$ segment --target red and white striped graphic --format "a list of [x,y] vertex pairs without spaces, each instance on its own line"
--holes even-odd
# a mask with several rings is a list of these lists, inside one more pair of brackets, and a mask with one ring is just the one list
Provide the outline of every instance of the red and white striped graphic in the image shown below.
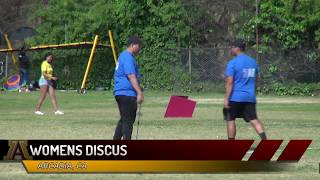
[[[312,142],[312,140],[290,140],[281,154],[278,158],[277,160],[278,162],[285,161],[299,161],[304,153]],[[253,161],[257,160],[262,161],[270,161],[276,152],[279,148],[283,141],[284,140],[262,140],[254,151],[252,155],[250,156],[249,161]]]

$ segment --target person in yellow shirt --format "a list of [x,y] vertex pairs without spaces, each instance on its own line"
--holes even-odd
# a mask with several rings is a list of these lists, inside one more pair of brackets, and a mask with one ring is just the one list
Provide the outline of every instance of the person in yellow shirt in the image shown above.
[[58,104],[56,99],[55,90],[55,82],[58,78],[54,76],[53,75],[53,69],[52,65],[51,65],[54,59],[53,55],[52,53],[48,53],[46,56],[46,60],[43,61],[41,65],[41,77],[39,81],[40,91],[40,97],[37,103],[35,113],[37,115],[44,115],[44,113],[40,111],[40,109],[45,99],[47,94],[49,94],[53,106],[55,111],[54,114],[57,115],[62,115],[65,113],[61,111],[60,111],[58,107]]

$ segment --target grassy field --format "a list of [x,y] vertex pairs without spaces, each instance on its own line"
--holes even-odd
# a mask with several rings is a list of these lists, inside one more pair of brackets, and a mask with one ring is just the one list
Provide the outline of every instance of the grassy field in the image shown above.
[[[224,179],[228,178],[245,179],[276,179],[280,178],[289,179],[315,179],[320,178],[319,172],[320,154],[320,97],[292,97],[258,96],[258,115],[265,126],[268,138],[285,140],[281,148],[283,149],[289,139],[310,139],[314,141],[301,160],[295,166],[293,171],[287,171],[279,173],[251,174],[140,174],[55,174],[48,175],[38,174],[27,174],[20,163],[0,163],[0,179],[59,179],[63,178],[72,179],[186,179]],[[72,91],[68,92],[58,92],[57,96],[61,109],[65,111],[65,116],[55,116],[49,99],[44,104],[42,111],[47,113],[43,116],[37,116],[33,114],[35,104],[40,92],[22,93],[16,93],[0,92],[0,139],[111,139],[113,134],[116,123],[119,117],[117,108],[111,92],[90,92],[82,96]],[[187,94],[192,99],[197,100],[198,104],[192,119],[183,119],[167,120],[162,117],[169,98],[172,93],[166,92],[146,92],[146,100],[142,107],[142,115],[139,134],[140,139],[226,139],[225,123],[222,119],[222,112],[223,94],[206,93],[202,94]],[[242,120],[237,120],[237,139],[252,139],[259,140],[259,138],[251,127]],[[274,158],[280,155],[277,153]],[[134,128],[134,137],[136,132]]]

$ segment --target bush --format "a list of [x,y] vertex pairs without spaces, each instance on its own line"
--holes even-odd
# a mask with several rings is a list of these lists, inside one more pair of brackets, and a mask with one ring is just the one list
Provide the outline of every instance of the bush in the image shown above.
[[[109,42],[107,36],[108,30],[112,30],[118,47],[122,50],[126,48],[126,43],[129,36],[136,35],[143,37],[144,46],[141,54],[137,57],[141,72],[144,76],[143,82],[145,87],[151,89],[172,89],[173,75],[175,73],[170,70],[170,63],[177,60],[177,55],[163,52],[162,49],[175,49],[180,46],[186,46],[189,42],[191,27],[188,23],[188,12],[179,0],[167,1],[157,1],[149,0],[133,1],[129,0],[107,1],[109,2],[94,0],[58,0],[54,1],[50,1],[46,8],[40,7],[36,8],[31,20],[37,20],[41,17],[41,23],[36,28],[38,34],[28,41],[28,45],[50,44],[87,41],[93,38],[96,33],[100,35],[99,43]],[[88,89],[95,89],[95,87],[102,87],[110,88],[114,65],[113,60],[108,60],[109,56],[106,55],[102,56],[97,55],[95,58],[90,74],[88,85]],[[66,66],[75,69],[76,73],[70,73],[69,77],[59,82],[63,88],[72,88],[79,87],[84,71],[83,69],[84,65],[77,63],[82,61],[71,61],[67,57],[64,62],[56,62],[57,70],[61,70]]]
[[313,96],[320,95],[320,83],[298,83],[294,82],[284,83],[273,82],[268,85],[263,85],[259,90],[260,93],[267,94],[274,94],[279,96],[292,95],[309,96]]

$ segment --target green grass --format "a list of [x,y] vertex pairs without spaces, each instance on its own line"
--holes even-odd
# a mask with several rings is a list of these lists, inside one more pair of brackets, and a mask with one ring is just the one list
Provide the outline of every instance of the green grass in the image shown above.
[[[295,166],[295,170],[278,173],[252,174],[251,175],[241,174],[135,174],[53,174],[49,175],[37,174],[27,174],[20,163],[0,163],[0,179],[59,179],[63,178],[72,179],[164,179],[224,179],[228,178],[247,179],[255,179],[259,178],[268,179],[288,178],[300,179],[304,178],[313,179],[319,177],[320,149],[320,97],[293,97],[259,96],[258,101],[258,115],[265,126],[268,137],[272,139],[284,139],[285,141],[282,145],[282,149],[290,139],[312,139],[313,143],[299,162]],[[32,113],[40,92],[24,93],[16,93],[0,92],[0,139],[112,139],[114,129],[119,117],[117,107],[111,91],[106,92],[90,92],[84,95],[80,95],[75,92],[58,92],[57,96],[59,104],[65,112],[65,116],[55,116],[49,99],[44,103],[42,111],[47,113],[43,116],[36,116]],[[143,106],[139,135],[140,139],[226,139],[225,123],[222,119],[222,112],[223,94],[205,93],[201,94],[197,93],[186,94],[198,101],[196,110],[192,119],[183,119],[167,120],[162,117],[170,95],[179,93],[161,92],[147,92]],[[252,127],[241,120],[237,120],[237,139],[259,139]],[[135,136],[135,128],[132,135]],[[280,153],[276,153],[275,159]]]

